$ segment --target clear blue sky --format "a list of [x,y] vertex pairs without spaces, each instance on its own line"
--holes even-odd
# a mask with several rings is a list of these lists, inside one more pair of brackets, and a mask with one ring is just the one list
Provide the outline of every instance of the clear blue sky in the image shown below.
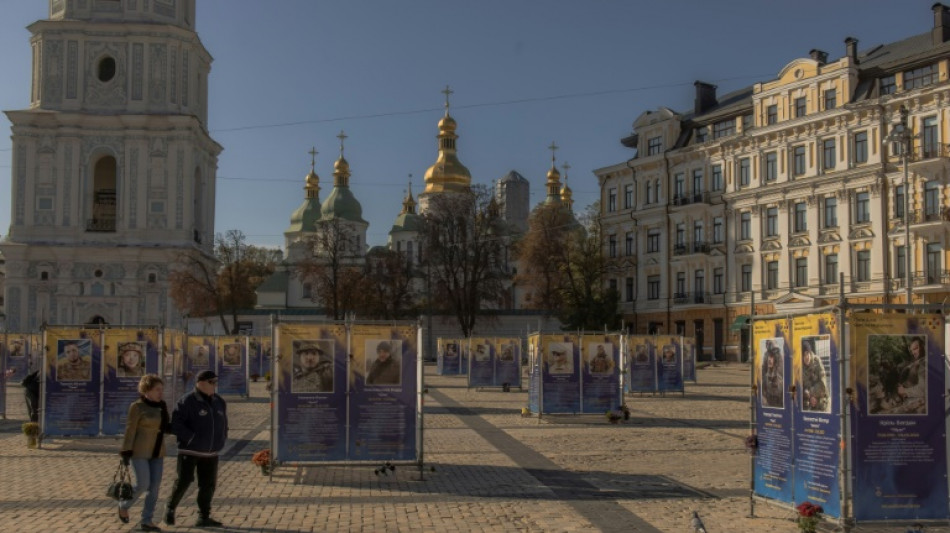
[[[452,114],[458,122],[460,160],[470,169],[475,183],[488,183],[515,169],[531,181],[532,205],[542,200],[552,140],[559,144],[558,163],[570,162],[569,180],[579,211],[599,197],[593,169],[618,163],[634,154],[619,143],[639,113],[662,106],[685,111],[693,106],[693,80],[717,83],[720,94],[774,77],[784,65],[818,47],[835,60],[844,54],[844,37],[857,37],[860,50],[931,30],[933,0],[767,0],[475,0],[277,0],[198,0],[197,28],[201,39],[214,58],[209,85],[210,131],[223,148],[218,168],[216,230],[241,229],[255,245],[282,246],[290,214],[303,200],[303,177],[309,172],[311,145],[320,152],[315,165],[323,186],[321,199],[329,194],[340,129],[347,131],[346,155],[352,170],[351,186],[370,225],[367,240],[372,245],[385,243],[411,172],[415,194],[421,190],[423,173],[437,158],[437,122],[442,115],[443,86],[452,86]],[[48,2],[41,0],[0,0],[0,110],[21,109],[29,105],[31,57],[27,25],[48,15]],[[10,216],[11,156],[8,121],[3,116],[0,146],[0,234],[6,235]]]

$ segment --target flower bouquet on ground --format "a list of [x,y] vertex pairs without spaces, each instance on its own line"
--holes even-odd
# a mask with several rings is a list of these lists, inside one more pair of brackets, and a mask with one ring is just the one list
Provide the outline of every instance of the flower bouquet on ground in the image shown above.
[[824,509],[819,505],[812,504],[811,502],[805,501],[796,507],[798,514],[797,524],[800,532],[805,533],[815,533],[818,525],[821,521],[821,515]]
[[29,448],[37,448],[39,443],[40,425],[35,422],[26,422],[22,424],[22,431],[27,440],[27,444]]
[[271,453],[269,449],[262,449],[252,455],[251,462],[260,467],[263,475],[267,475],[270,473],[271,463]]

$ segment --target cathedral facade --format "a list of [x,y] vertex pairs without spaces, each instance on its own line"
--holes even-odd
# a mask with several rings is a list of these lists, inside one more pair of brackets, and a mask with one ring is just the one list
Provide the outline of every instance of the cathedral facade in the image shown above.
[[7,329],[18,331],[34,330],[44,324],[178,324],[182,319],[169,295],[168,268],[183,251],[198,250],[210,260],[213,246],[217,158],[222,149],[207,133],[208,80],[212,59],[195,32],[195,0],[112,1],[90,0],[49,0],[49,18],[30,25],[33,60],[32,86],[28,108],[5,112],[12,124],[12,170],[11,227],[0,248],[6,264],[4,299]]

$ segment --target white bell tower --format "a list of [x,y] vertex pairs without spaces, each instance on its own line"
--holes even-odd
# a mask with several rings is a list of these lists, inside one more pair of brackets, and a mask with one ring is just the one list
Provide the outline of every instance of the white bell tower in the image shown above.
[[3,297],[9,330],[29,331],[48,324],[177,324],[181,318],[169,296],[168,269],[182,251],[196,248],[211,257],[214,232],[214,206],[217,157],[222,149],[207,133],[208,80],[212,59],[195,32],[195,0],[50,0],[49,18],[30,25],[33,64],[29,108],[5,112],[12,124],[11,226],[0,246],[8,268]]

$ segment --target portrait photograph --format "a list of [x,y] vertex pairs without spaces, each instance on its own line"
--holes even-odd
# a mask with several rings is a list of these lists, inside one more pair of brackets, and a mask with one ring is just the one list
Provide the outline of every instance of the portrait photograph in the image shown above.
[[831,413],[830,374],[830,335],[802,337],[800,349],[801,357],[801,384],[800,407],[803,411],[827,413]]
[[574,369],[573,364],[573,343],[553,342],[548,344],[548,352],[546,358],[549,374],[573,374]]
[[310,340],[293,340],[293,371],[291,383],[291,392],[295,394],[320,393],[332,393],[334,389],[334,367],[333,358],[335,342],[331,339],[314,339]]
[[644,344],[638,344],[634,346],[634,353],[633,362],[638,365],[647,365],[649,362],[649,349],[648,345]]
[[612,355],[613,347],[610,343],[592,343],[587,346],[586,354],[587,356],[587,367],[590,374],[597,375],[610,375],[615,367]]
[[676,361],[676,349],[675,345],[670,344],[663,346],[661,351],[662,357],[661,361],[665,364],[674,364]]
[[457,343],[448,343],[445,345],[444,356],[446,358],[453,358],[458,357],[459,353],[459,348]]
[[770,408],[783,409],[786,387],[784,377],[784,339],[780,338],[764,339],[760,342],[759,350],[761,361],[760,376],[760,383],[761,403],[763,407]]
[[12,358],[17,358],[26,356],[25,343],[23,339],[11,339],[8,344],[8,356]]
[[365,341],[365,353],[366,375],[365,385],[370,386],[392,386],[401,384],[401,364],[402,340],[375,339]]
[[499,362],[514,362],[516,358],[517,346],[513,344],[507,344],[501,346],[501,351],[499,357]]
[[868,380],[867,385],[868,411],[869,415],[927,415],[927,381],[928,377],[927,360],[928,338],[924,335],[869,335],[867,344],[868,348]]
[[57,355],[56,380],[61,382],[74,381],[90,381],[92,377],[92,342],[88,339],[70,339],[68,340],[58,340],[57,345]]
[[191,355],[190,362],[192,368],[208,368],[210,365],[209,351],[207,345],[199,345],[194,347]]
[[489,345],[484,343],[480,343],[475,345],[474,354],[474,360],[481,362],[489,361],[491,358],[491,349]]
[[120,378],[130,378],[137,379],[142,377],[145,373],[145,357],[146,349],[145,342],[118,342],[116,374]]
[[223,354],[222,352],[221,364],[224,366],[240,366],[241,364],[243,346],[239,343],[229,343],[222,346]]

